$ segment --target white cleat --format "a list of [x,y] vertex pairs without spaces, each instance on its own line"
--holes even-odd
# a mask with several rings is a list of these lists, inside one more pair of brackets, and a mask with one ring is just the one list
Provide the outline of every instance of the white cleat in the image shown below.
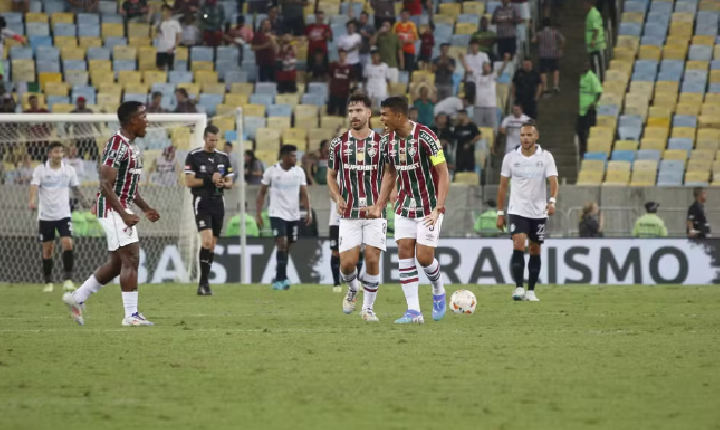
[[334,294],[335,293],[341,293],[342,291],[341,286],[337,285],[338,286],[334,286],[332,290]]
[[343,312],[347,314],[351,313],[355,310],[357,301],[358,291],[353,291],[349,288],[346,296],[343,300]]
[[135,312],[130,317],[122,319],[122,326],[133,326],[131,327],[140,326],[154,326],[154,323],[147,320],[140,312]]
[[76,288],[72,280],[65,280],[63,284],[63,290],[67,292],[71,292],[76,290]]
[[70,311],[72,319],[80,325],[84,325],[83,315],[84,305],[76,301],[74,297],[72,292],[67,292],[63,294],[63,301],[68,307]]
[[361,315],[362,319],[368,322],[379,322],[379,319],[372,309],[361,310],[360,317]]
[[52,283],[47,283],[44,288],[43,291],[44,292],[53,292],[54,288],[54,284]]
[[540,299],[536,297],[535,293],[533,290],[529,290],[525,293],[523,301],[524,300],[525,301],[539,302],[541,300]]
[[522,288],[517,288],[513,291],[512,298],[515,301],[520,301],[524,300],[525,294],[525,290]]

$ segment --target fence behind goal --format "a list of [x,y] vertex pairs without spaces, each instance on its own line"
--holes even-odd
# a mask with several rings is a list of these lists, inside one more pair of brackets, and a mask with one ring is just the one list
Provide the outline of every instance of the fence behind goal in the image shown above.
[[[98,167],[99,157],[109,137],[120,129],[115,114],[23,114],[19,115],[0,115],[0,158],[2,162],[0,193],[0,212],[5,217],[0,224],[0,239],[3,243],[0,268],[0,282],[41,282],[41,272],[37,214],[29,209],[29,190],[33,169],[46,160],[46,148],[53,142],[61,142],[65,148],[64,162],[73,166],[78,174],[83,195],[93,203],[99,188]],[[139,191],[146,201],[161,213],[161,221],[152,224],[143,217],[138,227],[142,246],[141,265],[145,253],[175,245],[176,254],[175,263],[178,282],[193,282],[197,280],[197,252],[199,244],[192,205],[192,197],[184,182],[184,163],[188,151],[203,145],[202,131],[210,123],[220,128],[219,150],[223,149],[225,131],[238,129],[237,115],[219,116],[209,119],[203,114],[150,114],[147,135],[135,141],[141,153],[143,169]],[[107,248],[103,232],[91,211],[73,200],[73,232],[76,256],[75,282],[80,281],[90,274],[79,272],[88,269],[87,261],[102,262],[106,258]],[[243,161],[240,147],[230,156],[234,168],[242,172],[239,162]],[[58,261],[59,245],[56,249],[55,281],[59,282],[62,266]]]

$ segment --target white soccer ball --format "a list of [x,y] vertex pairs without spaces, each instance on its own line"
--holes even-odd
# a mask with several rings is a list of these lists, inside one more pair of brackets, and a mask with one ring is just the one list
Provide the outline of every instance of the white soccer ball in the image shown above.
[[457,290],[452,296],[449,305],[450,309],[455,313],[460,313],[471,314],[475,311],[477,302],[475,295],[471,291],[467,290]]

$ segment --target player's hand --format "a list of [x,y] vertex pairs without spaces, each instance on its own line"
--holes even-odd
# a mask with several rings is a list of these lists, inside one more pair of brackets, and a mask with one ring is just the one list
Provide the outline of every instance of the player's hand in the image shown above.
[[437,208],[434,208],[430,215],[424,217],[424,225],[427,227],[434,226],[436,223],[438,219],[439,215]]
[[497,219],[496,226],[500,231],[504,231],[505,223],[505,216],[503,215],[498,215]]
[[30,202],[29,205],[30,210],[34,211],[35,210],[37,209],[37,204],[34,202]]
[[157,222],[160,218],[160,216],[156,209],[151,208],[144,212],[146,213],[145,214],[147,219],[152,222]]
[[140,217],[138,215],[125,212],[121,216],[122,221],[129,227],[131,227],[135,225],[140,221]]
[[341,198],[339,198],[337,202],[337,210],[338,214],[342,216],[345,212],[347,208],[347,203]]
[[555,205],[552,203],[550,203],[546,205],[546,211],[548,215],[549,216],[550,216],[554,215],[555,211]]
[[222,188],[223,186],[222,181],[222,177],[219,172],[215,172],[212,177],[212,181],[218,188]]
[[310,226],[311,225],[313,220],[312,213],[313,212],[308,211],[306,216],[305,219],[305,224],[306,226]]
[[264,224],[263,221],[262,217],[259,213],[255,218],[256,219],[256,223],[258,227],[258,228],[262,228]]
[[369,207],[365,208],[366,212],[366,216],[369,218],[380,218],[382,215],[382,208],[376,204]]

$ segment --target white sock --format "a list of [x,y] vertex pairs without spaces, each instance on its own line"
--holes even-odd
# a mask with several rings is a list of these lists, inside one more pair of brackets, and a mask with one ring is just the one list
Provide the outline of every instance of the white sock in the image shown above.
[[408,308],[408,310],[420,311],[418,291],[418,274],[414,259],[404,259],[399,261],[399,275],[402,288],[406,297]]
[[372,310],[375,301],[377,296],[377,292],[379,287],[379,275],[371,275],[366,273],[364,279],[365,283],[363,287],[364,291],[363,296],[363,303],[362,310]]
[[129,318],[133,314],[138,312],[138,291],[124,292],[123,290],[122,295],[123,304],[125,309],[125,318]]
[[359,288],[359,284],[357,278],[357,269],[355,268],[352,273],[348,274],[347,275],[341,272],[341,277],[344,282],[348,284],[349,287],[351,291],[357,292]]
[[86,301],[91,294],[96,293],[103,287],[96,278],[93,273],[73,294],[75,301],[79,303]]
[[440,295],[445,293],[443,281],[438,260],[434,259],[430,265],[423,267],[424,272],[432,284],[433,290],[433,295]]

